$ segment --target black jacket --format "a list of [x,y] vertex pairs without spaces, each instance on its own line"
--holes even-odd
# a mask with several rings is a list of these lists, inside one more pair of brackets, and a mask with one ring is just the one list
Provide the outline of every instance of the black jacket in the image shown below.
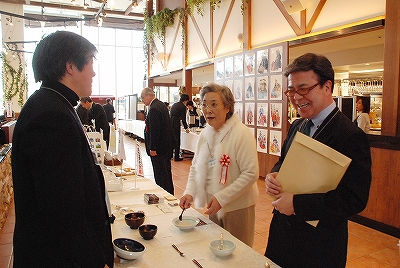
[[57,82],[46,83],[28,99],[19,116],[14,132],[12,154],[12,167],[16,218],[13,243],[14,249],[14,267],[96,267],[113,266],[113,251],[110,225],[105,200],[105,189],[104,180],[100,167],[94,164],[94,160],[80,121],[73,107],[77,103],[78,97],[72,90]]
[[[336,108],[333,112],[328,116],[314,134],[313,138],[340,152],[352,159],[351,163],[336,189],[326,193],[312,194],[296,194],[293,199],[295,215],[289,216],[284,215],[275,210],[270,227],[266,256],[281,267],[345,267],[346,263],[348,236],[348,218],[362,211],[366,206],[368,199],[371,180],[371,160],[369,143],[366,134]],[[279,171],[295,135],[302,125],[304,118],[293,122],[282,148],[282,154],[279,160],[272,169],[273,172]],[[319,220],[318,224],[315,228],[304,221]],[[298,161],[308,161],[299,155]]]

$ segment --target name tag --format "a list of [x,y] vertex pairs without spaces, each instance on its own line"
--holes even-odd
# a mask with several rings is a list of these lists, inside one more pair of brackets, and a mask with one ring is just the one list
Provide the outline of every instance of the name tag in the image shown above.
[[208,161],[209,168],[210,167],[214,167],[216,164],[216,160],[214,159],[212,159]]

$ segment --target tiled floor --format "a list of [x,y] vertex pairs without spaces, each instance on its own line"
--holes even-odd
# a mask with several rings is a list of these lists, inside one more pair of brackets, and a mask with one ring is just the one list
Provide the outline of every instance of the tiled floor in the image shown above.
[[[398,238],[385,234],[359,224],[349,221],[349,241],[347,263],[346,267],[351,268],[372,268],[376,267],[383,268],[400,267],[400,247],[396,244],[400,243]],[[259,180],[258,183],[260,196],[258,204],[256,206],[256,219],[255,240],[253,248],[261,254],[264,254],[266,244],[268,235],[269,225],[272,214],[271,197],[266,194],[263,180]],[[8,217],[4,227],[0,232],[0,268],[12,267],[10,264],[12,256],[12,237],[14,225],[14,210],[12,209]],[[182,194],[186,184],[187,176],[191,163],[190,158],[180,162],[172,162],[172,170],[175,189],[175,195],[179,198]],[[126,136],[125,139],[126,163],[134,168],[135,165],[135,151],[136,141]],[[144,143],[141,147],[145,177],[153,179],[153,174],[150,160],[144,150]]]

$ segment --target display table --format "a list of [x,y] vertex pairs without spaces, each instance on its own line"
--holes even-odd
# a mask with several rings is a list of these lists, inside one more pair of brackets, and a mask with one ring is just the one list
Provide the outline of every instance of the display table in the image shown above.
[[196,152],[197,145],[199,138],[199,134],[198,134],[195,132],[191,132],[187,133],[184,131],[182,131],[181,134],[181,149],[190,151],[194,153]]
[[[140,267],[144,268],[149,267],[197,267],[191,260],[196,259],[204,268],[211,267],[265,267],[267,262],[273,267],[279,267],[269,260],[231,235],[231,234],[211,221],[196,210],[191,208],[185,211],[184,216],[192,216],[198,218],[207,223],[189,230],[183,231],[179,229],[172,223],[173,219],[178,217],[181,211],[180,206],[170,206],[167,202],[157,205],[155,204],[149,205],[144,202],[144,193],[155,194],[160,197],[168,196],[169,194],[149,179],[138,177],[135,181],[135,176],[127,176],[123,183],[123,190],[119,192],[109,192],[112,213],[117,217],[112,225],[112,231],[113,239],[118,238],[128,238],[141,242],[146,248],[146,252],[140,258],[131,261],[116,259],[115,267]],[[144,240],[140,235],[138,229],[130,229],[125,223],[124,218],[124,214],[130,211],[143,211],[146,217],[144,224],[154,224],[158,226],[158,231],[155,237],[151,240]],[[233,241],[236,246],[235,250],[231,256],[224,258],[219,258],[214,255],[209,248],[209,243],[220,238],[220,233],[224,233],[224,239]],[[176,244],[180,250],[185,253],[185,257],[181,257],[177,251],[171,245]]]
[[139,120],[118,120],[117,123],[119,128],[125,131],[133,134],[143,139],[144,139],[144,133],[145,125],[145,121]]

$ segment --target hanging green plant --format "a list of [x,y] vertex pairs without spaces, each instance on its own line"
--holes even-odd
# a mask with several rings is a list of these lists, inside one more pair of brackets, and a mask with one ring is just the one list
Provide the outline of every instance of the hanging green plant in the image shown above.
[[[19,106],[23,106],[25,100],[24,95],[28,86],[27,77],[24,71],[26,65],[22,59],[21,52],[13,52],[15,57],[18,61],[18,66],[16,70],[7,59],[7,56],[3,51],[1,55],[2,61],[2,78],[4,97],[5,101],[11,101],[14,96],[18,95],[18,102]],[[14,48],[17,49],[17,47]]]
[[177,15],[177,10],[172,10],[168,8],[164,8],[164,9],[154,14],[153,16],[149,17],[145,17],[144,21],[145,25],[145,32],[147,40],[146,40],[148,44],[150,44],[154,41],[154,37],[156,37],[160,40],[163,45],[165,45],[165,32],[167,27],[169,27],[173,26],[175,18],[176,13]]
[[244,11],[245,12],[247,8],[248,0],[242,0],[241,5],[241,14],[244,15]]
[[[186,0],[188,8],[190,14],[193,14],[194,10],[201,16],[205,15],[204,14],[204,7],[206,0]],[[222,0],[210,0],[210,6],[213,13],[218,7],[219,9]]]

